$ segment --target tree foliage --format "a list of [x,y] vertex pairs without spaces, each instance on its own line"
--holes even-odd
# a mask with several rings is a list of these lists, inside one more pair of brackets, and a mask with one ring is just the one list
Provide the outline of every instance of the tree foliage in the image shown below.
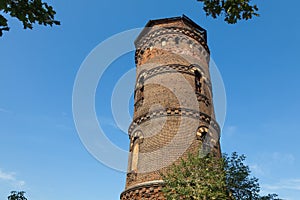
[[231,157],[224,155],[225,166],[224,168],[227,174],[226,179],[227,186],[230,192],[235,199],[257,199],[259,198],[259,194],[260,189],[258,181],[258,179],[254,177],[250,177],[250,171],[249,167],[244,164],[245,157],[244,155],[238,156],[236,152],[232,153]]
[[8,200],[27,200],[27,199],[24,194],[26,193],[23,191],[18,191],[20,192],[14,191],[13,190],[9,196],[8,195]]
[[222,160],[208,155],[200,158],[195,156],[189,155],[187,159],[185,160],[182,159],[180,164],[176,165],[174,164],[171,170],[167,173],[162,175],[165,183],[165,187],[163,187],[164,196],[165,196],[167,200],[182,199],[189,199],[193,200],[204,199],[227,199],[228,193],[226,187],[226,175],[223,170],[224,164]]
[[235,199],[240,200],[280,200],[277,194],[269,194],[266,196],[259,196],[260,188],[259,183],[256,177],[251,176],[251,172],[248,166],[244,164],[246,158],[244,154],[239,156],[236,152],[233,152],[230,157],[224,153],[223,157],[224,163],[224,168],[226,175],[226,184],[231,196]]
[[224,15],[224,21],[230,24],[234,24],[238,22],[240,20],[248,20],[252,18],[254,16],[259,16],[258,11],[257,13],[258,9],[257,5],[251,5],[251,0],[196,0],[203,3],[203,10],[205,11],[206,15],[215,18],[219,17],[220,15]]
[[3,34],[3,31],[9,31],[8,21],[5,16],[9,15],[13,18],[17,18],[18,20],[22,22],[24,29],[33,29],[33,24],[37,23],[44,26],[51,25],[49,26],[56,25],[60,25],[60,22],[54,19],[56,13],[53,8],[53,7],[45,3],[40,0],[0,0],[0,38]]
[[[6,16],[10,16],[17,19],[22,22],[24,29],[33,29],[33,24],[37,23],[44,26],[51,25],[60,25],[60,22],[54,19],[56,13],[53,8],[53,7],[49,5],[41,0],[0,0],[0,38],[3,34],[3,31],[7,31],[10,29],[8,25],[8,21]],[[241,20],[248,20],[255,16],[259,16],[258,11],[257,5],[252,5],[250,0],[196,0],[203,3],[203,9],[207,16],[215,18],[219,17],[220,15],[224,15],[224,21],[230,24],[234,24]]]
[[244,164],[245,156],[243,155],[239,156],[237,153],[233,153],[230,157],[226,155],[221,158],[217,158],[210,154],[203,156],[195,156],[189,155],[187,159],[183,160],[178,164],[172,166],[168,172],[162,175],[165,185],[163,192],[167,200],[182,199],[202,200],[217,199],[248,200],[280,200],[276,194],[270,194],[266,196],[259,196],[260,187],[257,178],[251,176],[249,167]]
[[266,196],[260,197],[260,199],[258,200],[283,200],[277,197],[279,196],[276,194],[269,194]]

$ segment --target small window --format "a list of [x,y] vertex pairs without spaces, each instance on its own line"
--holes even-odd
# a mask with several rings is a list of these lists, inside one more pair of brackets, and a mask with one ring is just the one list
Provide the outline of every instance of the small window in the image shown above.
[[131,166],[131,170],[136,172],[137,171],[138,161],[139,145],[138,140],[134,139],[133,143],[132,154]]
[[190,39],[188,43],[190,48],[193,48],[193,43]]
[[144,98],[144,84],[140,89],[140,99],[143,100]]
[[131,137],[131,166],[130,164],[131,171],[137,172],[138,166],[139,150],[139,146],[142,141],[143,143],[143,136],[141,131],[139,130],[137,131],[135,131],[133,135]]
[[137,104],[144,99],[144,86],[141,86],[141,87],[137,89],[135,93],[136,103]]
[[201,73],[197,70],[195,70],[195,88],[196,92],[201,93],[202,91],[201,86],[202,88],[201,77],[202,79]]
[[199,50],[200,54],[201,53],[203,49],[202,48],[200,45]]
[[136,109],[143,104],[144,96],[144,76],[140,76],[142,77],[139,79],[137,87],[135,91],[135,109]]
[[154,50],[153,49],[153,43],[150,43],[149,48],[150,51]]
[[140,95],[139,99],[142,100],[144,99],[144,76],[142,76],[139,82],[139,83],[141,86],[139,90]]
[[142,75],[139,81],[139,84],[142,85],[144,84],[144,75]]
[[161,41],[162,46],[165,46],[166,44],[166,39],[163,38]]
[[199,127],[197,131],[196,136],[198,140],[204,141],[208,133],[208,128],[204,126],[200,126],[202,127]]
[[175,40],[175,44],[178,45],[179,43],[179,39],[180,41],[179,37],[176,37]]

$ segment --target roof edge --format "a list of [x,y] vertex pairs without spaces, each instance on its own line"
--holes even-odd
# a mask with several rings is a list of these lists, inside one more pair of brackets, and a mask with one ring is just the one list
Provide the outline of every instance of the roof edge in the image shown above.
[[162,24],[160,23],[170,22],[174,21],[181,20],[185,23],[189,23],[188,24],[193,26],[198,31],[205,36],[204,37],[205,41],[207,41],[207,33],[205,29],[200,26],[188,17],[187,16],[183,14],[182,16],[166,18],[151,20],[148,21],[144,28],[140,33],[136,39],[135,39],[134,43],[136,46],[138,42],[141,38],[143,36],[146,34],[147,30],[148,27],[152,27],[156,24]]

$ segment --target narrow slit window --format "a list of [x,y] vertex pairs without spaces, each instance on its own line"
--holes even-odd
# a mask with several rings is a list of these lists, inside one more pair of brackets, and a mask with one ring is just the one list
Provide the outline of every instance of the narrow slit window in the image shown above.
[[166,45],[166,39],[164,37],[161,41],[161,45],[164,46]]
[[144,99],[144,84],[140,89],[141,99]]
[[135,92],[135,109],[136,109],[141,105],[142,105],[144,98],[144,77],[142,76],[139,81],[137,87],[136,91]]
[[179,37],[176,37],[175,40],[175,44],[178,45],[179,43]]
[[153,49],[153,43],[150,43],[149,48],[150,51],[154,50]]
[[190,39],[188,43],[190,48],[193,48],[193,43]]
[[143,75],[140,79],[139,84],[141,87],[139,89],[139,100],[143,100],[144,98],[144,77]]
[[197,93],[201,93],[202,91],[201,86],[202,88],[201,77],[202,79],[201,73],[197,70],[195,70],[195,88]]
[[131,171],[135,171],[135,172],[137,171],[138,161],[139,144],[139,143],[137,138],[134,138],[133,141],[132,156],[131,167]]
[[142,133],[139,129],[138,131],[135,131],[131,137],[130,149],[131,153],[130,171],[137,173],[138,169],[138,165],[139,153],[140,144],[143,142],[143,138]]

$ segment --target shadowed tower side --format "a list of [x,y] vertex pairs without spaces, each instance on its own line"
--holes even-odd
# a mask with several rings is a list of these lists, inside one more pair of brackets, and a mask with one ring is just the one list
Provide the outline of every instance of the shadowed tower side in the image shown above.
[[209,71],[209,65],[210,53],[208,48],[206,31],[195,23],[185,16],[173,18],[150,20],[135,42],[136,50],[135,56],[136,68],[136,85],[134,93],[134,112],[133,121],[129,128],[130,148],[125,191],[121,195],[121,200],[134,199],[164,199],[161,190],[163,183],[159,174],[165,172],[172,163],[177,162],[189,153],[198,155],[200,151],[208,152],[213,151],[217,156],[221,155],[219,140],[220,136],[220,129],[215,117],[212,96],[212,88]]

